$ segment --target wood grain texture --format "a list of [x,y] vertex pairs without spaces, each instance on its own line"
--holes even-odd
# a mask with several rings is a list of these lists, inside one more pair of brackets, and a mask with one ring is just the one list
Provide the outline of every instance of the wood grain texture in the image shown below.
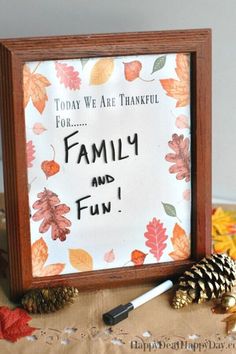
[[[211,31],[207,29],[193,30],[109,34],[74,36],[45,37],[2,40],[0,48],[0,95],[3,148],[4,180],[10,271],[11,296],[14,300],[28,289],[33,287],[52,286],[60,284],[73,284],[82,289],[90,289],[153,281],[178,275],[206,254],[210,254],[211,246],[211,108]],[[164,263],[80,273],[42,278],[32,278],[28,193],[27,176],[27,168],[25,152],[25,128],[23,104],[22,73],[24,63],[28,61],[56,60],[60,59],[145,54],[157,54],[160,53],[191,53],[191,129],[192,145],[191,149],[192,163],[192,250],[191,259],[186,261]]]

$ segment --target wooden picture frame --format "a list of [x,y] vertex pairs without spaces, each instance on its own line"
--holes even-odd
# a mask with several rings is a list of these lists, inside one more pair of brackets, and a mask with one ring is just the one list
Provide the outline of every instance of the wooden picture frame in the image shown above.
[[[3,153],[4,181],[8,242],[11,297],[15,299],[31,288],[64,285],[74,285],[82,289],[94,289],[106,287],[120,286],[142,282],[154,282],[160,279],[175,277],[194,264],[198,260],[211,252],[211,122],[211,30],[207,29],[190,30],[90,35],[13,39],[1,40],[0,53],[0,100]],[[170,53],[184,53],[190,55],[191,71],[191,188],[192,192],[191,211],[191,255],[189,259],[169,262],[98,270],[69,274],[41,277],[37,278],[32,276],[29,203],[28,198],[27,163],[25,154],[26,146],[23,94],[23,68],[26,63],[30,62],[87,58],[150,55],[169,54]]]

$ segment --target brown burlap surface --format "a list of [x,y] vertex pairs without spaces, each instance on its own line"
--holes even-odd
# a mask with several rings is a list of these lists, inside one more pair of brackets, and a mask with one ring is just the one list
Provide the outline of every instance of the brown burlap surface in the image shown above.
[[[212,304],[194,305],[178,310],[172,309],[169,302],[173,294],[173,290],[156,298],[130,313],[129,318],[113,327],[105,326],[102,321],[102,313],[120,304],[127,302],[151,288],[150,285],[140,285],[130,287],[81,293],[75,303],[56,313],[47,315],[33,315],[30,324],[38,329],[29,337],[23,338],[15,343],[10,343],[4,340],[0,340],[0,354],[42,354],[61,353],[76,354],[131,353],[135,354],[144,352],[169,353],[187,353],[191,352],[202,353],[236,353],[236,336],[227,336],[225,332],[225,323],[221,320],[227,316],[210,313]],[[6,285],[6,280],[1,282],[2,288],[0,294],[0,304],[12,306],[4,292]]]

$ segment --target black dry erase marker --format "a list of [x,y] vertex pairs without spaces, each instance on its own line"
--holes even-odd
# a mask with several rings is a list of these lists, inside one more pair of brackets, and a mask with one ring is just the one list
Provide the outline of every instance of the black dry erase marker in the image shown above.
[[114,325],[127,318],[128,318],[128,313],[134,309],[135,309],[150,300],[168,290],[173,286],[173,282],[171,280],[167,280],[161,284],[142,295],[128,303],[124,305],[120,305],[104,314],[103,315],[103,321],[108,325]]

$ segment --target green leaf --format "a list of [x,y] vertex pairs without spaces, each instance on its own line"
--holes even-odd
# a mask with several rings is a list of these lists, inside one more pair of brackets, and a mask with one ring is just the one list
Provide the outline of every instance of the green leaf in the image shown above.
[[172,205],[167,203],[163,203],[162,201],[162,204],[167,215],[171,216],[172,217],[177,217],[177,215],[175,207]]
[[163,68],[166,62],[166,56],[160,56],[162,57],[158,57],[155,61],[153,67],[152,74],[159,70]]
[[82,58],[80,59],[83,70],[86,64],[89,60],[89,58]]

